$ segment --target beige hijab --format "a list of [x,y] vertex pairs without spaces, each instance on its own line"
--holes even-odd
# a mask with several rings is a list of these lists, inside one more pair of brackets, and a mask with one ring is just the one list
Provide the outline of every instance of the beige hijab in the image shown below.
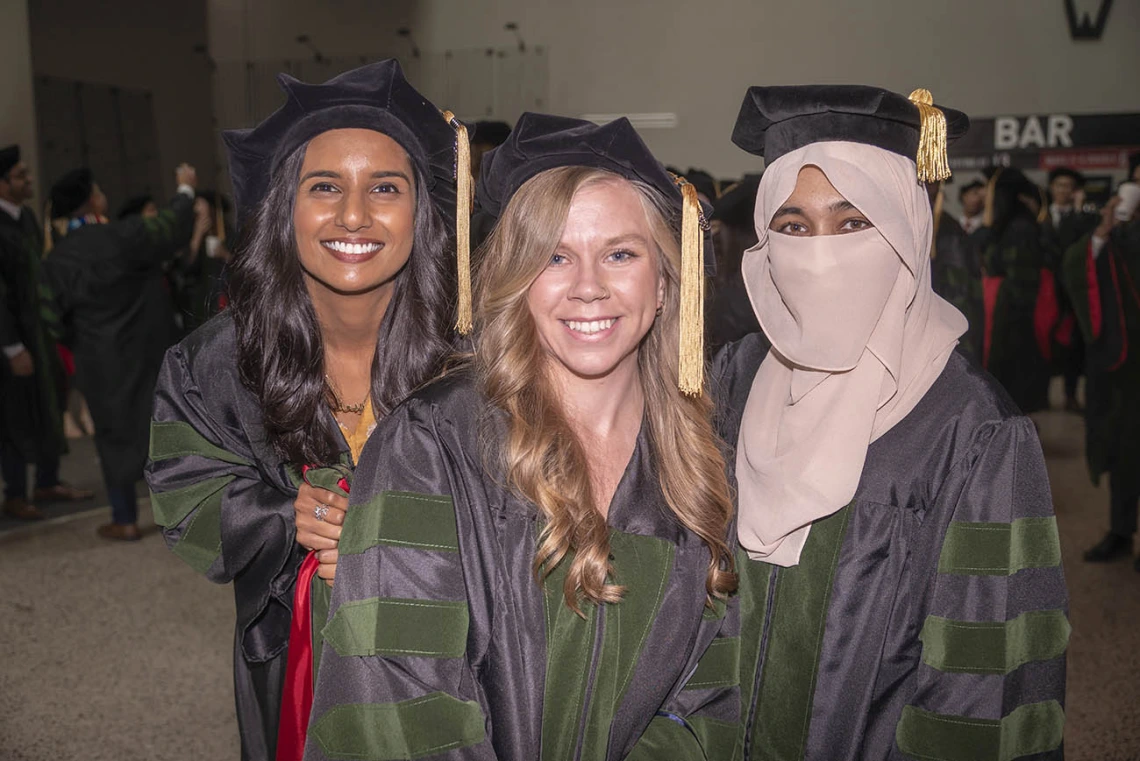
[[[915,162],[888,151],[860,143],[827,142],[812,144],[780,157],[765,170],[758,193],[754,220],[760,243],[745,253],[741,270],[756,316],[774,347],[757,372],[743,415],[736,465],[739,494],[738,537],[752,558],[783,566],[797,565],[812,523],[848,505],[859,484],[869,445],[909,414],[937,378],[968,324],[962,314],[932,291],[930,278],[931,212],[926,190],[916,179]],[[874,229],[841,235],[801,238],[768,231],[773,215],[793,192],[801,167],[818,166],[835,188],[872,222]]]

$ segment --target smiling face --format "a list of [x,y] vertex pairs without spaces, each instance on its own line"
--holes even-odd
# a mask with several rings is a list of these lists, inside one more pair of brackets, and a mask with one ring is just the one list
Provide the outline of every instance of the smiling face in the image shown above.
[[604,378],[620,370],[636,371],[638,347],[651,328],[664,299],[664,280],[644,203],[638,191],[625,180],[607,179],[590,182],[579,188],[573,197],[559,243],[548,264],[527,291],[527,305],[553,373],[587,379]]
[[391,138],[376,131],[364,129],[340,129],[323,132],[308,143],[301,169],[293,216],[298,257],[310,288],[323,287],[340,294],[354,294],[393,286],[393,281],[409,260],[414,237],[415,200],[414,173],[410,159],[402,147]]
[[838,192],[819,168],[808,165],[800,170],[795,188],[789,197],[776,212],[769,226],[769,230],[790,236],[805,237],[828,235],[839,235],[871,229],[875,226],[853,205]]

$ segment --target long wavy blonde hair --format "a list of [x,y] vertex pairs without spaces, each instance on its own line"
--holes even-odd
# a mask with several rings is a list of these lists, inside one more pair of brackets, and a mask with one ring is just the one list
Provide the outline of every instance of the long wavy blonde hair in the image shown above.
[[603,170],[583,167],[561,167],[542,172],[526,182],[514,195],[482,249],[477,277],[475,318],[479,334],[475,365],[480,390],[491,403],[508,414],[504,442],[498,447],[507,484],[539,508],[545,520],[534,562],[535,575],[542,580],[572,554],[563,589],[567,606],[580,613],[580,599],[601,603],[620,601],[624,588],[606,581],[611,574],[609,527],[597,508],[586,452],[564,414],[560,399],[547,374],[548,362],[527,303],[527,293],[558,247],[574,194],[586,185],[602,182],[628,182],[638,191],[656,247],[665,285],[664,306],[639,348],[638,362],[648,433],[663,495],[675,518],[702,539],[711,554],[706,583],[709,599],[722,598],[736,589],[736,576],[726,539],[733,512],[724,460],[711,423],[712,406],[707,394],[689,398],[678,390],[679,296],[680,247],[677,228],[664,198],[649,186]]

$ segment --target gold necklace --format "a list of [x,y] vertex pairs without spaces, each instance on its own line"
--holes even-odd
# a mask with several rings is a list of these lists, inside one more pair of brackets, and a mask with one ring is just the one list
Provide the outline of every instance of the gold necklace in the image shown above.
[[359,404],[353,405],[345,405],[342,401],[330,377],[326,374],[326,384],[333,397],[334,404],[330,404],[330,407],[334,413],[344,413],[349,414],[362,415],[368,398],[367,396]]

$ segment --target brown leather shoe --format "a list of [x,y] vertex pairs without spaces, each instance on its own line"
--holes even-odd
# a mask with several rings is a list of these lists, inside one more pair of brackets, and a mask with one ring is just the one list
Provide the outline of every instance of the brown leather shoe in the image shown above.
[[100,537],[110,540],[125,541],[137,541],[141,539],[142,535],[137,524],[120,524],[110,523],[98,527],[97,532]]
[[33,499],[42,502],[68,502],[88,500],[93,499],[95,495],[93,491],[80,489],[62,482],[53,486],[44,488],[36,488],[33,493]]
[[4,501],[2,510],[3,514],[9,517],[20,520],[31,521],[43,520],[45,517],[41,511],[33,504],[22,498],[9,498]]

